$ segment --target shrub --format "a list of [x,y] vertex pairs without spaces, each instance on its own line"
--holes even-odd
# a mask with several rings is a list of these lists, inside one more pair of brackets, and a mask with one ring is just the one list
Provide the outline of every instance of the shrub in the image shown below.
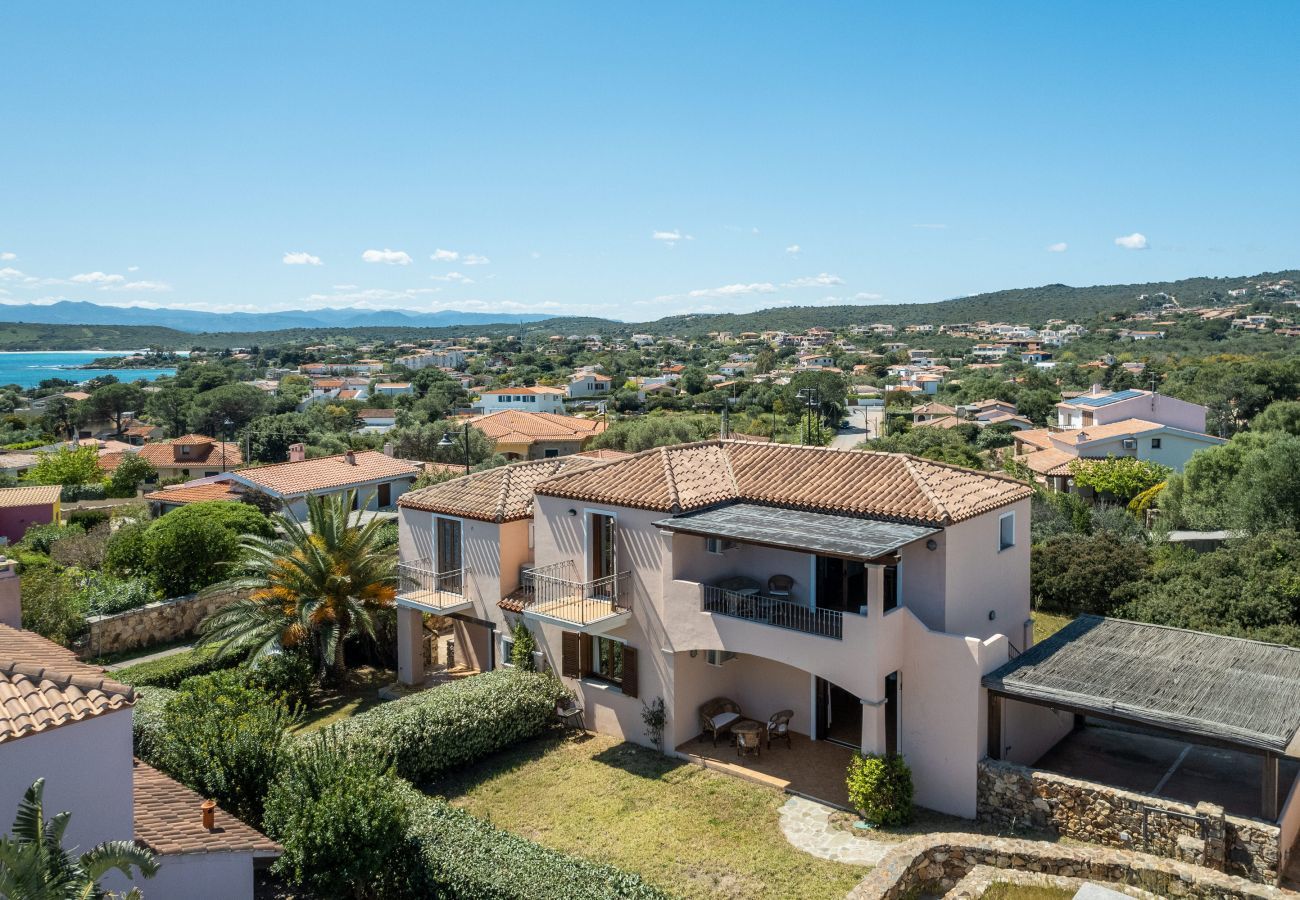
[[98,500],[105,499],[107,495],[106,489],[102,483],[89,483],[87,484],[64,485],[61,494],[62,502],[72,503],[82,500]]
[[190,504],[166,514],[151,524],[145,535],[147,564],[160,588],[169,597],[180,596],[200,590],[228,576],[228,564],[234,562],[239,554],[239,537],[245,534],[271,536],[272,530],[267,518],[251,505],[219,501]]
[[138,692],[133,709],[133,742],[135,755],[152,763],[158,759],[158,754],[165,728],[164,712],[167,705],[177,692],[167,688],[152,687]]
[[296,712],[309,704],[312,690],[316,683],[316,674],[310,656],[306,653],[293,650],[285,650],[251,661],[239,670],[248,685],[269,694],[282,697],[291,710]]
[[416,854],[416,867],[410,872],[409,896],[446,896],[466,900],[661,900],[667,900],[668,895],[644,881],[640,876],[607,866],[574,858],[511,834],[452,806],[440,798],[422,797],[411,790],[409,839]]
[[913,784],[910,770],[900,754],[879,755],[855,753],[850,762],[846,780],[850,802],[867,823],[883,826],[895,826],[907,824],[912,818]]
[[108,522],[110,518],[110,511],[103,509],[90,508],[72,510],[69,515],[69,524],[78,525],[85,530],[89,531]]
[[83,638],[87,630],[85,601],[80,592],[79,573],[75,570],[56,571],[47,567],[33,570],[21,576],[22,606],[22,627],[37,633],[62,646],[70,646]]
[[46,524],[29,526],[25,532],[19,546],[31,552],[49,555],[53,544],[62,538],[84,534],[84,529],[77,526],[52,523]]
[[340,737],[349,746],[390,759],[399,775],[418,783],[426,782],[447,770],[464,765],[543,732],[552,721],[556,702],[567,692],[554,676],[508,669],[489,672],[387,703],[342,723]]
[[534,654],[536,650],[536,642],[531,632],[521,619],[512,630],[512,637],[511,664],[522,671],[533,672],[536,668]]
[[103,565],[106,572],[119,577],[142,577],[148,572],[146,532],[149,526],[148,522],[132,521],[119,526],[110,536],[105,549]]
[[196,648],[158,659],[125,667],[114,672],[114,679],[136,687],[152,687],[177,688],[185,680],[191,677],[230,668],[238,665],[242,658],[238,653],[217,658],[214,648]]
[[[1144,576],[1150,566],[1150,557],[1145,545],[1119,538],[1109,532],[1092,535],[1058,535],[1031,547],[1031,592],[1038,607],[1051,612],[1112,614],[1118,603],[1114,596],[1117,589]],[[1131,522],[1127,513],[1119,513]]]
[[93,572],[83,574],[79,592],[88,615],[110,615],[141,607],[159,600],[158,592],[151,582],[143,578],[119,579]]
[[63,566],[74,566],[84,569],[97,569],[102,567],[108,538],[108,529],[106,525],[102,525],[91,531],[83,531],[76,529],[54,541],[50,548],[50,557],[56,563]]
[[163,710],[163,729],[156,748],[158,764],[172,776],[255,827],[260,826],[263,805],[269,785],[279,770],[286,748],[285,729],[292,719],[282,701],[246,685],[236,673],[220,672],[188,678]]
[[129,498],[135,496],[140,483],[156,477],[157,471],[151,462],[135,453],[124,455],[108,479],[107,490],[108,495],[117,498]]
[[324,900],[335,898],[376,897],[395,894],[393,882],[402,880],[404,866],[395,864],[394,856],[405,850],[409,793],[387,766],[370,756],[345,754],[331,729],[292,751],[279,775],[271,785],[266,799],[264,821],[267,832],[285,848],[274,869],[311,894]]

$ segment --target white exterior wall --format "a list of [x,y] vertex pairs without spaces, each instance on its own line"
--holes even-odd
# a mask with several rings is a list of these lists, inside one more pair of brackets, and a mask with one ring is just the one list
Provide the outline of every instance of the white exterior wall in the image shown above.
[[[1196,451],[1221,444],[1222,441],[1210,438],[1198,438],[1174,432],[1163,432],[1156,434],[1135,436],[1137,449],[1127,449],[1122,446],[1123,437],[1088,444],[1085,452],[1089,457],[1129,456],[1162,464],[1180,472]],[[1158,449],[1151,446],[1153,438],[1160,440],[1161,445]]]
[[47,818],[66,810],[72,813],[64,845],[85,850],[105,840],[133,840],[132,713],[128,707],[0,744],[0,833],[7,833],[22,795],[38,777],[45,777],[44,801]]
[[[1006,634],[1019,649],[1024,649],[1024,624],[1030,617],[1030,501],[1026,499],[946,528],[945,577],[946,611],[943,630],[949,633],[986,639],[996,634]],[[1007,513],[1015,514],[1015,545],[999,552],[999,519]]]
[[253,857],[251,853],[220,852],[171,855],[161,857],[159,872],[151,879],[137,879],[135,883],[149,900],[252,900],[254,893],[254,874]]
[[[511,409],[527,412],[564,414],[564,395],[560,393],[545,393],[543,394],[486,394],[481,396],[478,404],[482,409],[484,415]],[[520,396],[528,399],[519,400]]]

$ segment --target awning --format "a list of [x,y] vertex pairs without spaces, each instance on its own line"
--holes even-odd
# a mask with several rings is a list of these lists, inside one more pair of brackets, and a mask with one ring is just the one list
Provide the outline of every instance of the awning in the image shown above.
[[657,527],[670,531],[856,559],[872,559],[890,554],[906,544],[939,533],[940,529],[837,515],[790,510],[753,504],[738,503],[702,512],[661,520],[655,523]]

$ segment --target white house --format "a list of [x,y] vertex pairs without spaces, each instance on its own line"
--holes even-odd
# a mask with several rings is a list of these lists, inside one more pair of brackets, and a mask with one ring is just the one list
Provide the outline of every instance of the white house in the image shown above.
[[480,391],[473,410],[486,415],[510,409],[533,412],[564,414],[565,389],[542,386],[533,387],[515,387]]
[[570,399],[585,398],[607,394],[611,389],[612,380],[610,376],[592,371],[574,372],[566,388],[566,394]]

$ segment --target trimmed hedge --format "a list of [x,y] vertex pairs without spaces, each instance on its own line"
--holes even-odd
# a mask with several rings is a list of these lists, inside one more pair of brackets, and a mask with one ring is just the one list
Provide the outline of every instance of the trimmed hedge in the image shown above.
[[165,729],[163,713],[168,702],[176,695],[177,691],[169,688],[149,687],[139,692],[133,708],[133,742],[135,755],[152,764],[158,757],[158,751]]
[[447,770],[467,765],[488,755],[544,732],[553,721],[556,702],[567,693],[558,679],[551,675],[497,669],[384,704],[339,724],[341,741],[389,759],[400,776],[417,783],[427,782]]
[[638,875],[564,854],[509,833],[456,808],[440,798],[429,798],[413,793],[408,802],[410,820],[407,837],[414,859],[407,864],[415,866],[408,877],[410,897],[442,896],[468,900],[669,900],[670,895],[647,883]]
[[154,687],[177,688],[186,678],[234,667],[241,662],[241,656],[237,653],[218,658],[215,647],[201,647],[162,658],[125,667],[110,673],[115,680],[137,687]]

